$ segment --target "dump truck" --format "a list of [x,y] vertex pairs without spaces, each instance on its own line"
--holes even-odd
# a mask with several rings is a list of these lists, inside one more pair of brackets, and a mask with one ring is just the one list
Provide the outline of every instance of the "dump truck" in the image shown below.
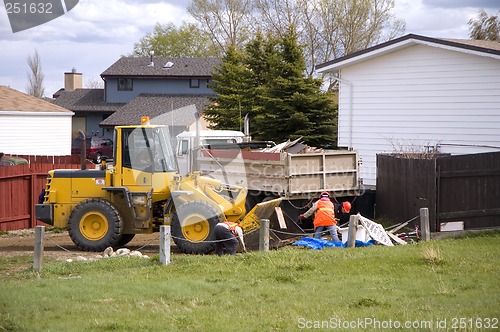
[[[253,141],[242,133],[232,136],[233,131],[215,131],[211,135],[224,138],[223,141],[209,141],[210,136],[201,130],[196,140],[196,131],[180,133],[177,137],[176,153],[178,157],[183,156],[190,161],[184,164],[183,174],[195,171],[228,184],[247,188],[246,209],[250,210],[257,204],[278,198],[282,199],[278,212],[271,216],[271,233],[275,241],[271,241],[272,245],[279,246],[281,242],[298,234],[306,234],[306,230],[312,227],[312,220],[298,222],[298,216],[307,210],[323,191],[328,191],[337,202],[347,200],[352,201],[363,192],[359,176],[359,160],[357,152],[352,150],[336,150],[312,149],[301,143],[301,139],[277,144],[271,141]],[[200,142],[197,149],[195,145],[195,141]]]
[[210,253],[214,248],[214,227],[219,221],[226,220],[238,222],[246,232],[258,227],[258,221],[274,211],[273,207],[279,205],[280,199],[260,204],[247,213],[246,206],[247,187],[227,184],[214,178],[201,176],[199,172],[193,172],[185,176],[179,175],[177,162],[167,126],[149,124],[148,118],[144,120],[140,126],[119,126],[114,129],[113,163],[107,163],[106,158],[94,169],[59,169],[48,172],[46,187],[43,192],[41,202],[35,206],[36,219],[56,227],[68,229],[69,235],[78,248],[88,251],[102,251],[109,246],[116,247],[124,246],[133,239],[136,234],[158,232],[161,225],[171,225],[171,234],[177,246],[185,253],[203,254]]

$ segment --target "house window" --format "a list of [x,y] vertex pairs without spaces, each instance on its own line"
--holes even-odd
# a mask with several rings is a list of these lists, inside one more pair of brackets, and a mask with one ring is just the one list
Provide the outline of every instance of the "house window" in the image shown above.
[[119,78],[118,81],[118,91],[132,91],[133,89],[133,80],[129,78]]
[[200,86],[200,80],[198,79],[191,79],[190,82],[190,88],[199,88]]

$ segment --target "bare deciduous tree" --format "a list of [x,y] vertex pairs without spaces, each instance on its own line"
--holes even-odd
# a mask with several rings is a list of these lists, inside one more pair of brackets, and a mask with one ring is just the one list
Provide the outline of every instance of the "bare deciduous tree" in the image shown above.
[[30,69],[28,76],[28,82],[26,92],[30,95],[40,98],[44,97],[45,89],[43,86],[44,74],[43,76],[42,70],[41,59],[39,55],[37,50],[35,48],[33,55],[29,55],[27,58],[28,65]]
[[297,32],[298,43],[303,47],[308,76],[313,76],[316,65],[400,36],[404,33],[405,25],[403,21],[396,19],[393,13],[395,0],[236,0],[193,0],[187,11],[197,20],[199,25],[223,52],[230,46],[240,48],[247,42],[251,32],[261,31],[265,34],[269,33],[278,37],[283,36],[293,25]]
[[223,53],[230,47],[235,47],[239,48],[243,47],[250,37],[251,22],[252,0],[193,0],[191,4],[188,8],[188,12],[198,21],[200,29],[204,31]]
[[402,34],[405,28],[404,22],[396,19],[393,13],[394,0],[285,0],[281,1],[269,0],[254,0],[263,30],[279,36],[292,25],[296,26],[300,45],[304,46],[305,57],[309,75],[313,75],[315,65],[374,45],[380,42],[392,39]]
[[87,80],[85,86],[90,89],[103,89],[104,87],[104,81],[101,79],[94,78],[90,78],[88,79]]

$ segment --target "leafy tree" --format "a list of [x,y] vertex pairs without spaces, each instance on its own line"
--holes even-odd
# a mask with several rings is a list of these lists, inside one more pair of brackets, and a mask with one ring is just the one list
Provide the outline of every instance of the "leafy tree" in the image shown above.
[[497,15],[489,16],[482,8],[478,13],[476,17],[472,19],[468,22],[470,34],[469,35],[471,39],[483,40],[498,41],[500,42],[500,10]]
[[177,29],[173,23],[169,23],[164,25],[156,23],[152,32],[141,38],[139,42],[134,44],[134,50],[131,55],[136,56],[148,56],[152,50],[155,55],[159,56],[182,57],[180,56],[193,57],[219,56],[220,54],[214,45],[203,31],[199,30],[194,24],[183,23],[181,27]]
[[42,72],[42,68],[41,59],[39,55],[37,50],[35,49],[33,55],[28,55],[27,60],[30,71],[28,74],[28,82],[26,92],[30,95],[40,98],[44,97],[45,89],[43,85],[44,75]]

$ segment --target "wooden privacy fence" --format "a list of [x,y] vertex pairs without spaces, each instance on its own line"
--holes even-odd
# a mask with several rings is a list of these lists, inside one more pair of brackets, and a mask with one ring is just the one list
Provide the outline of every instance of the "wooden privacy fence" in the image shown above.
[[446,155],[427,159],[400,158],[396,155],[377,155],[377,176],[376,209],[377,217],[383,217],[395,222],[406,221],[418,215],[420,208],[428,207],[431,232],[440,231],[441,223],[453,221],[463,221],[465,229],[487,228],[500,226],[500,152],[450,156]]
[[[43,188],[45,188],[47,174],[49,170],[56,169],[75,169],[80,168],[80,164],[74,163],[64,163],[64,161],[71,161],[71,156],[65,157],[23,157],[30,160],[30,164],[26,165],[8,166],[0,167],[0,231],[4,231],[31,228],[36,226],[45,224],[35,219],[34,205],[38,202],[38,197]],[[93,164],[87,164],[87,168],[94,168]],[[63,161],[63,163],[51,163],[55,161],[59,162]]]

